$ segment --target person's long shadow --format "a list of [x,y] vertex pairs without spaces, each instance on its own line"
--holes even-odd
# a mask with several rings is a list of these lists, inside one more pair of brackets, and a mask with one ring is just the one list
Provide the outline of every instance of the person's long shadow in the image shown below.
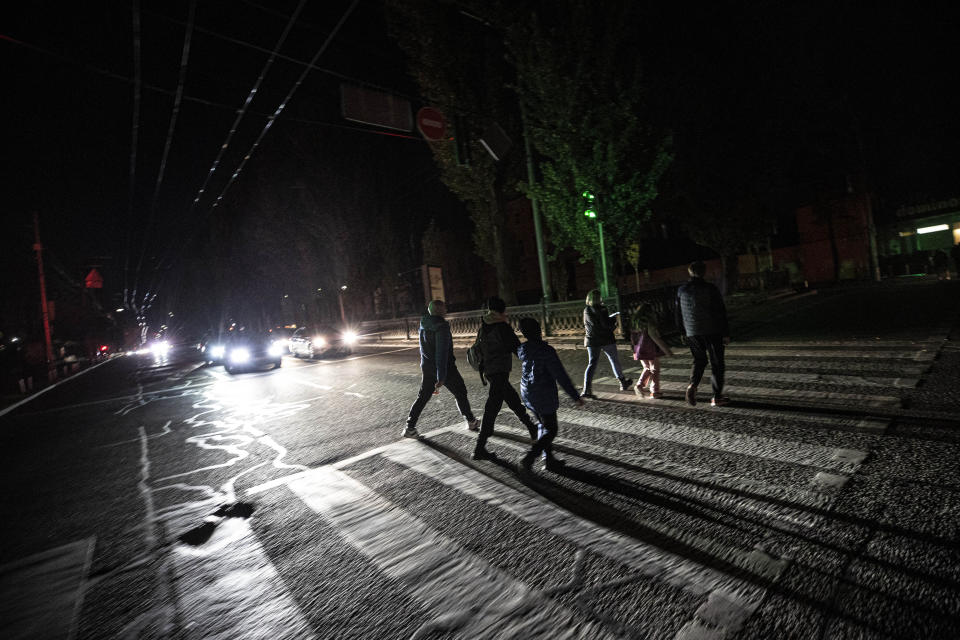
[[[705,524],[717,525],[742,532],[746,538],[756,537],[757,527],[836,553],[849,554],[850,549],[821,537],[806,534],[795,528],[775,523],[750,514],[738,513],[702,499],[653,488],[648,488],[612,475],[572,465],[568,462],[555,475],[586,484],[633,501],[655,506],[699,519]],[[715,562],[721,559],[677,538],[679,531],[666,533],[630,519],[624,512],[572,491],[553,480],[549,475],[521,474],[525,484],[553,502],[580,516],[619,532],[724,571],[729,571],[729,563],[709,564],[707,557]],[[557,451],[584,457],[602,463],[628,468],[632,470],[800,511],[806,511],[830,521],[856,526],[873,534],[880,532],[912,538],[925,543],[953,549],[959,546],[958,542],[891,525],[875,520],[843,514],[826,509],[801,505],[786,500],[645,468],[566,447],[554,447]],[[870,564],[944,588],[960,590],[960,581],[939,576],[880,558],[870,558]],[[500,437],[525,442],[524,438],[501,432]],[[504,462],[499,466],[516,471],[516,466]],[[742,567],[733,570],[744,576]]]

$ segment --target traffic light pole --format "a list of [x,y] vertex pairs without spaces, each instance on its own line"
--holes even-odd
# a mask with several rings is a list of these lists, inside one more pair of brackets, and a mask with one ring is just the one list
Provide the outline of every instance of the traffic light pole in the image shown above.
[[603,228],[603,223],[598,217],[598,231],[601,257],[602,281],[601,294],[603,298],[609,298],[609,289],[605,251]]

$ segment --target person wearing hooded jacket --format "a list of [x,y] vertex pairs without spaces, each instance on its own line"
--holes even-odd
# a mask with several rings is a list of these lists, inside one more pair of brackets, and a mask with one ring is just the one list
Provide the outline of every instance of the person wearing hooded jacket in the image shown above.
[[583,316],[585,332],[584,344],[588,352],[588,364],[584,374],[584,379],[581,397],[596,399],[592,391],[592,384],[593,376],[601,355],[605,354],[609,360],[615,376],[619,382],[621,391],[629,389],[633,381],[624,375],[619,360],[614,332],[617,325],[615,317],[611,317],[607,309],[603,304],[602,297],[599,290],[594,289],[588,293]]
[[487,459],[494,457],[486,448],[486,442],[493,433],[495,420],[505,402],[529,431],[531,440],[536,440],[538,436],[538,427],[530,418],[517,392],[510,384],[509,377],[512,366],[512,359],[520,345],[520,341],[507,321],[505,301],[496,296],[486,299],[479,337],[483,359],[483,375],[489,383],[489,394],[485,406],[475,449],[472,457],[476,460]]
[[445,387],[454,395],[458,409],[465,419],[469,430],[475,431],[479,430],[479,422],[475,417],[471,409],[464,380],[456,367],[450,328],[444,317],[446,310],[445,303],[441,300],[434,300],[429,303],[427,311],[421,318],[419,329],[420,364],[422,372],[422,380],[418,395],[409,412],[402,437],[419,438],[416,425],[422,411],[432,395],[438,394],[441,387]]
[[559,408],[558,382],[578,408],[584,404],[553,347],[543,340],[540,325],[534,318],[523,318],[520,322],[520,330],[527,341],[518,348],[518,357],[521,363],[521,397],[523,402],[533,413],[536,420],[540,423],[539,436],[529,451],[521,460],[521,466],[528,472],[538,456],[543,455],[546,469],[554,472],[563,466],[563,462],[553,456],[552,443],[558,432],[557,412]]

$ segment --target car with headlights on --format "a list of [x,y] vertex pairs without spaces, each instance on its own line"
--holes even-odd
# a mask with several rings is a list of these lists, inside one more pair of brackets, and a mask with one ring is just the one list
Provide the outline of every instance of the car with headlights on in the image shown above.
[[352,353],[359,337],[354,331],[347,329],[339,329],[328,326],[323,326],[314,330],[304,327],[298,328],[289,339],[289,352],[296,357],[311,358],[328,356],[347,355]]
[[265,367],[269,365],[273,368],[279,368],[282,364],[282,357],[285,352],[285,345],[269,333],[252,333],[244,332],[232,336],[225,346],[224,361],[225,372],[232,374],[242,371]]
[[210,365],[217,365],[223,363],[226,350],[227,341],[218,336],[205,335],[198,344],[198,349],[203,359]]

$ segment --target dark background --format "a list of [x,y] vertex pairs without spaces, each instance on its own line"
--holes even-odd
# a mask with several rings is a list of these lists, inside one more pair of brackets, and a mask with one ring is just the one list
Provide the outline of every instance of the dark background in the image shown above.
[[[90,267],[97,264],[106,281],[99,300],[107,311],[122,303],[124,286],[145,289],[161,281],[173,289],[172,264],[205,251],[213,201],[303,67],[278,57],[253,101],[205,194],[192,205],[235,116],[298,2],[197,2],[184,94],[161,185],[157,183],[178,76],[189,2],[141,1],[141,87],[134,176],[131,182],[135,70],[131,3],[22,2],[3,10],[4,137],[4,230],[2,244],[3,323],[6,328],[36,324],[37,286],[32,251],[31,214],[39,213],[51,290],[74,291]],[[784,179],[786,206],[801,204],[819,192],[841,190],[853,166],[890,211],[899,204],[956,194],[958,125],[956,11],[902,3],[866,8],[850,3],[756,3],[650,4],[635,33],[646,58],[651,101],[664,124],[675,131],[677,162],[709,178],[718,193],[746,188],[758,171],[775,163]],[[279,185],[304,131],[317,135],[316,159],[340,170],[339,188],[362,191],[374,183],[387,213],[416,234],[434,217],[457,229],[464,210],[440,182],[425,143],[341,119],[338,87],[343,80],[388,89],[420,106],[401,53],[388,36],[380,1],[362,0],[341,29],[302,86],[226,196],[233,216],[253,183]],[[307,2],[281,51],[292,59],[309,60],[351,3],[341,1]],[[418,246],[409,246],[410,266],[419,264]]]

